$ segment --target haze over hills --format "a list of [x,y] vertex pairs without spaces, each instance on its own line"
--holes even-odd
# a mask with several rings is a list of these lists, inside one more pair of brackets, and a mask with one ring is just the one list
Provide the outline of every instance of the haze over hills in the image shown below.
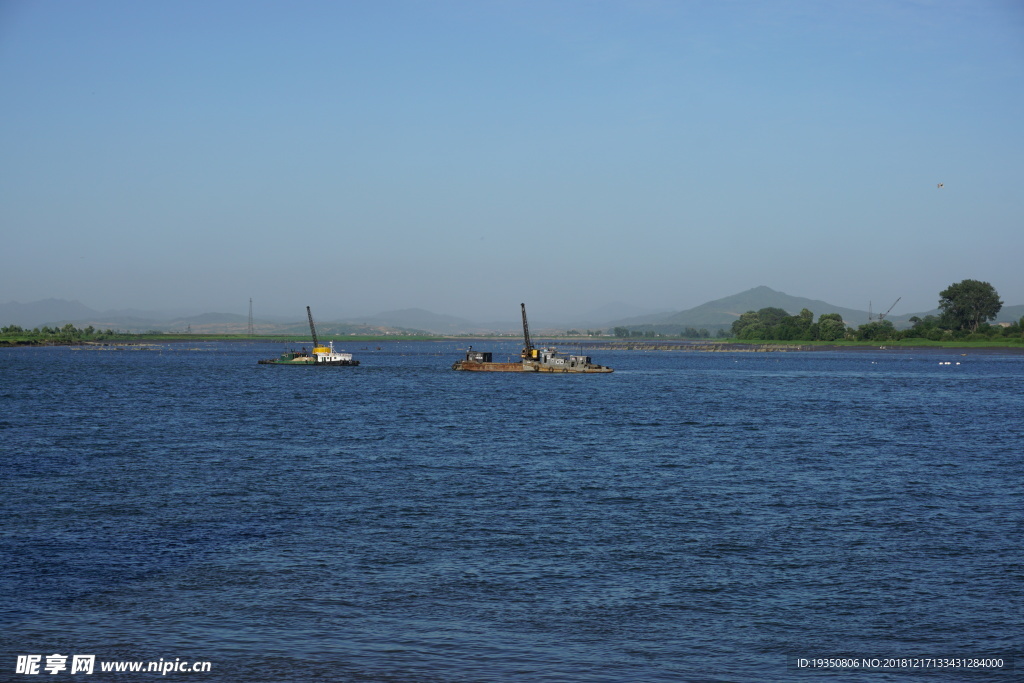
[[[380,313],[375,315],[358,318],[363,324],[391,329],[420,331],[447,334],[499,332],[503,327],[496,329],[460,317],[434,313],[418,308],[412,308]],[[355,318],[348,321],[353,323]]]
[[[647,329],[670,334],[678,333],[687,328],[715,330],[728,327],[744,312],[770,307],[781,308],[794,315],[806,307],[817,317],[825,313],[839,313],[850,327],[868,323],[869,312],[836,306],[823,301],[790,295],[761,286],[678,312],[654,312],[621,303],[608,304],[587,313],[573,316],[575,320],[551,321],[530,319],[531,331],[553,333],[569,330],[609,330],[617,326],[638,330]],[[248,329],[248,316],[232,313],[213,313],[188,314],[181,311],[143,311],[135,310],[97,311],[77,301],[49,299],[26,304],[15,302],[0,304],[0,326],[17,325],[27,328],[71,325],[137,332],[147,331],[244,334]],[[522,321],[517,314],[504,320],[487,322],[434,313],[420,308],[410,308],[354,318],[316,321],[318,330],[324,334],[379,334],[416,333],[448,335],[465,334],[520,334]],[[308,331],[308,322],[299,315],[290,320],[265,318],[253,319],[256,334],[303,334]],[[938,315],[939,311],[901,312],[897,306],[885,317],[899,327],[909,326],[909,318]],[[1024,305],[1004,305],[995,322],[1014,322],[1024,317]],[[873,313],[875,320],[887,307],[879,306]]]
[[[612,325],[639,328],[669,329],[680,327],[688,327],[713,329],[731,325],[743,313],[769,307],[780,308],[793,316],[805,308],[817,317],[826,313],[839,313],[848,325],[854,327],[869,322],[869,312],[837,306],[824,301],[788,295],[765,286],[760,286],[683,311],[655,316],[643,316],[614,321]],[[898,326],[902,323],[909,324],[909,319],[914,316],[936,315],[940,312],[936,309],[931,311],[918,313],[889,314],[885,317]],[[883,310],[873,312],[872,317],[877,318],[879,313],[885,314]]]

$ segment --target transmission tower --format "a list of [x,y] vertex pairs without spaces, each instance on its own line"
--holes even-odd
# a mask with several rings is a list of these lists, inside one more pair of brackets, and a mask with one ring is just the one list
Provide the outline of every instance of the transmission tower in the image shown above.
[[248,329],[248,334],[250,337],[254,336],[253,314],[252,303],[252,298],[250,298],[249,301]]

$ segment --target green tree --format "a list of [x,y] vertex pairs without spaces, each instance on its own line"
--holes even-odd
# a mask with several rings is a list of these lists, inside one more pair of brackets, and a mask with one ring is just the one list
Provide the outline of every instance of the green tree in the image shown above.
[[949,329],[976,332],[980,324],[996,317],[1003,304],[991,283],[968,279],[951,285],[940,293],[939,307],[942,312],[942,325]]
[[896,331],[892,322],[888,320],[882,320],[880,321],[873,321],[858,327],[856,333],[857,340],[890,340],[894,338]]
[[768,329],[762,324],[758,322],[744,327],[738,336],[739,338],[752,340],[757,339],[765,339],[769,338]]
[[846,331],[846,326],[840,314],[835,313],[823,314],[819,317],[818,326],[818,339],[825,341],[833,341],[844,338]]
[[909,331],[910,336],[929,338],[929,335],[937,331],[941,332],[939,329],[940,320],[934,315],[926,315],[923,319],[916,316],[910,317],[909,322],[913,323]]
[[743,331],[746,327],[754,325],[760,325],[761,323],[758,313],[752,311],[748,311],[740,315],[740,317],[732,323],[731,328],[732,335],[738,338],[742,337]]
[[761,323],[768,327],[775,326],[790,315],[783,309],[776,307],[765,307],[756,312]]
[[808,340],[812,339],[811,329],[813,322],[813,312],[804,307],[798,315],[788,316],[779,321],[773,330],[774,334],[774,338],[782,340]]

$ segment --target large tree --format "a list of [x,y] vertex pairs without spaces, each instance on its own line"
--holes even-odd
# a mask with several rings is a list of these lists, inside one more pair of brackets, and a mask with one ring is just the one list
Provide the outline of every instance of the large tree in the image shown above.
[[845,336],[846,330],[846,326],[840,314],[836,313],[830,314],[823,314],[819,317],[818,326],[818,338],[825,341],[832,341],[841,339]]
[[784,309],[776,307],[766,307],[757,311],[757,315],[761,323],[768,327],[773,326],[778,324],[789,315]]
[[740,317],[732,323],[731,328],[732,335],[737,338],[742,336],[743,331],[748,327],[755,325],[760,324],[760,319],[757,313],[753,311],[748,311],[740,315]]
[[940,293],[939,307],[943,313],[942,320],[943,326],[951,329],[977,331],[980,324],[996,317],[1003,303],[990,283],[968,279],[951,285]]

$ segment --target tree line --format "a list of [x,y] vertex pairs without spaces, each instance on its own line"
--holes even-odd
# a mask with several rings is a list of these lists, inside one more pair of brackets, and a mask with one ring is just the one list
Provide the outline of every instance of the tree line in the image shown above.
[[802,341],[894,341],[902,339],[925,339],[933,341],[962,341],[1024,338],[1024,318],[1006,326],[994,326],[989,324],[998,314],[1003,304],[992,284],[975,280],[965,280],[951,285],[940,293],[939,306],[940,316],[910,317],[911,327],[899,330],[888,320],[881,317],[854,328],[847,326],[839,313],[822,314],[815,323],[813,313],[806,308],[796,315],[790,315],[782,309],[771,307],[744,313],[731,326],[732,337],[745,340]]
[[[910,317],[911,328],[897,330],[891,321],[880,317],[856,328],[848,327],[839,313],[824,313],[815,321],[813,312],[805,308],[799,314],[791,315],[781,308],[769,307],[743,313],[731,326],[731,336],[736,339],[774,341],[891,341],[914,338],[941,341],[1008,339],[1024,339],[1024,318],[1006,326],[993,326],[988,323],[998,315],[1003,303],[990,283],[967,279],[951,285],[939,293],[939,316]],[[23,339],[32,342],[64,343],[107,339],[125,335],[110,329],[100,331],[90,325],[82,329],[68,323],[61,327],[44,326],[26,329],[18,325],[10,325],[0,328],[0,337]],[[616,327],[611,331],[615,337],[655,337],[660,335],[652,331],[631,330],[625,327]],[[705,329],[686,328],[681,336],[693,339],[706,339],[712,335]],[[729,337],[729,332],[720,329],[715,335],[720,338]],[[587,336],[600,336],[601,331],[587,330]],[[580,334],[579,330],[571,330],[570,334]]]
[[[769,307],[745,312],[728,328],[716,331],[717,338],[768,341],[892,341],[915,338],[937,341],[989,340],[996,339],[1024,339],[1024,318],[1006,326],[989,324],[998,314],[1004,304],[991,284],[974,280],[965,280],[949,286],[939,294],[939,315],[910,318],[911,327],[898,330],[892,322],[881,316],[855,328],[847,325],[840,313],[824,313],[814,320],[814,313],[805,308],[794,316],[779,307]],[[654,337],[664,336],[650,330],[632,330],[626,327],[615,327],[610,331],[618,338]],[[685,328],[679,336],[689,339],[706,339],[712,335],[705,329]]]
[[[653,330],[631,330],[630,328],[622,326],[617,326],[612,329],[612,334],[617,338],[655,338],[663,335]],[[707,329],[703,328],[698,329],[691,327],[686,327],[678,336],[688,339],[706,339],[711,337],[711,333]],[[721,333],[717,336],[722,337],[727,336]]]
[[72,342],[92,340],[101,340],[123,335],[110,329],[101,331],[96,329],[91,325],[81,329],[77,328],[70,322],[61,327],[42,326],[28,329],[18,325],[10,325],[0,328],[0,337],[19,338],[39,342],[46,341],[59,342]]

